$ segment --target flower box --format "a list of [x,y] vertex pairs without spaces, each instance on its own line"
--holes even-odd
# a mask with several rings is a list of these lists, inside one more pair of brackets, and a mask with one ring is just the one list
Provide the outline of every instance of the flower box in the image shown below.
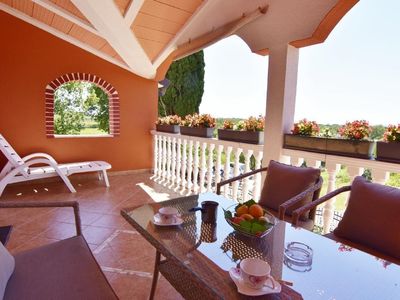
[[351,157],[369,159],[373,157],[374,146],[374,142],[366,140],[355,140],[345,139],[327,138],[326,149],[326,154],[329,154],[343,156],[347,156]]
[[264,144],[264,132],[262,131],[242,131],[227,129],[218,129],[218,139],[223,140],[233,141],[242,143],[259,144]]
[[326,153],[327,138],[314,137],[310,136],[297,135],[289,134],[285,134],[284,137],[284,144],[283,148],[290,149],[307,151],[309,152]]
[[156,130],[162,132],[175,133],[179,133],[180,131],[179,125],[158,125],[157,123],[156,128]]
[[384,142],[378,141],[377,144],[376,155],[376,159],[380,161],[392,162],[396,163],[400,163],[400,143],[398,142]]
[[214,129],[213,127],[207,128],[209,127],[196,127],[180,126],[180,133],[183,135],[196,136],[201,137],[212,138],[213,136]]
[[284,134],[284,148],[312,152],[335,155],[344,156],[367,159],[372,158],[373,154],[374,146],[374,142],[365,140],[355,140],[345,139],[329,138],[315,137],[296,135],[288,134]]

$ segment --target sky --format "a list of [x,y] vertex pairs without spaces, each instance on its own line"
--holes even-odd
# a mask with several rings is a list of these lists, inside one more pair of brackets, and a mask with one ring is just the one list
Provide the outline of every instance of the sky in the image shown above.
[[[400,123],[400,33],[400,1],[396,0],[375,1],[371,0],[361,0],[338,24],[324,43],[300,49],[295,116],[295,120],[305,118],[325,124],[340,124],[358,119],[367,119],[372,125],[381,124],[385,125]],[[200,113],[209,113],[216,117],[237,117],[244,118],[254,115],[265,114],[268,66],[268,58],[253,54],[245,43],[238,36],[233,36],[205,49],[205,89],[200,109]]]

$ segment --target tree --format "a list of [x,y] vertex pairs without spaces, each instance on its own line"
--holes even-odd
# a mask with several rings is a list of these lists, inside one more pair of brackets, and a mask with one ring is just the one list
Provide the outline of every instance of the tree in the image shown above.
[[159,99],[158,111],[160,116],[172,115],[176,114],[180,116],[184,116],[188,114],[198,113],[204,90],[204,70],[205,66],[204,59],[204,55],[203,51],[201,51],[181,59],[172,63],[165,77],[171,82],[164,96],[160,96]]
[[77,81],[65,83],[57,89],[55,93],[54,110],[54,126],[56,134],[79,134],[82,129],[85,128],[85,124],[89,121],[95,121],[97,128],[106,132],[109,132],[109,104],[108,95],[99,87],[92,83]]
[[83,127],[84,115],[82,107],[83,101],[84,87],[81,82],[68,82],[57,89],[55,93],[54,110],[54,122],[55,134],[78,134]]

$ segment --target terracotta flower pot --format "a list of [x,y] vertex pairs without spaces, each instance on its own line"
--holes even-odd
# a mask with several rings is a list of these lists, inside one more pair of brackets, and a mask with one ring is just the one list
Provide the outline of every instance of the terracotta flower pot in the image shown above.
[[374,145],[376,144],[372,141],[362,140],[357,140],[339,139],[327,138],[327,147],[326,154],[330,154],[344,156],[369,159],[373,157]]
[[156,130],[162,132],[175,133],[179,133],[180,131],[179,125],[156,125]]
[[314,137],[308,136],[297,135],[289,134],[285,134],[284,137],[284,148],[289,149],[308,151],[309,152],[326,153],[326,150],[327,138]]
[[213,136],[214,128],[196,127],[194,127],[180,126],[180,131],[182,135],[196,136],[201,137],[212,138]]
[[392,162],[396,163],[400,163],[400,143],[398,142],[386,142],[378,141],[377,144],[376,159],[380,161]]
[[319,153],[335,155],[352,157],[368,159],[372,158],[373,154],[374,146],[374,142],[365,140],[354,140],[331,138],[313,137],[288,134],[284,134],[284,148],[288,149],[301,150],[311,152],[315,152]]
[[223,140],[233,141],[242,143],[259,144],[264,144],[264,132],[262,131],[242,131],[226,129],[218,129],[218,139]]

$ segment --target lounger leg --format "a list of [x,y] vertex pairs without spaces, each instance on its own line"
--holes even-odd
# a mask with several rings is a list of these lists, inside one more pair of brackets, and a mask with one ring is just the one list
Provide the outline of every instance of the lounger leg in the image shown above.
[[58,174],[67,186],[71,193],[75,193],[76,191],[75,189],[66,175],[65,175],[61,172],[59,172],[56,170]]
[[110,186],[109,183],[108,176],[106,170],[103,170],[103,178],[106,186],[109,187]]
[[161,257],[161,255],[159,251],[157,249],[156,254],[155,263],[154,268],[152,284],[150,293],[149,300],[153,300],[154,298],[156,288],[158,280],[159,274],[159,269],[158,269]]

